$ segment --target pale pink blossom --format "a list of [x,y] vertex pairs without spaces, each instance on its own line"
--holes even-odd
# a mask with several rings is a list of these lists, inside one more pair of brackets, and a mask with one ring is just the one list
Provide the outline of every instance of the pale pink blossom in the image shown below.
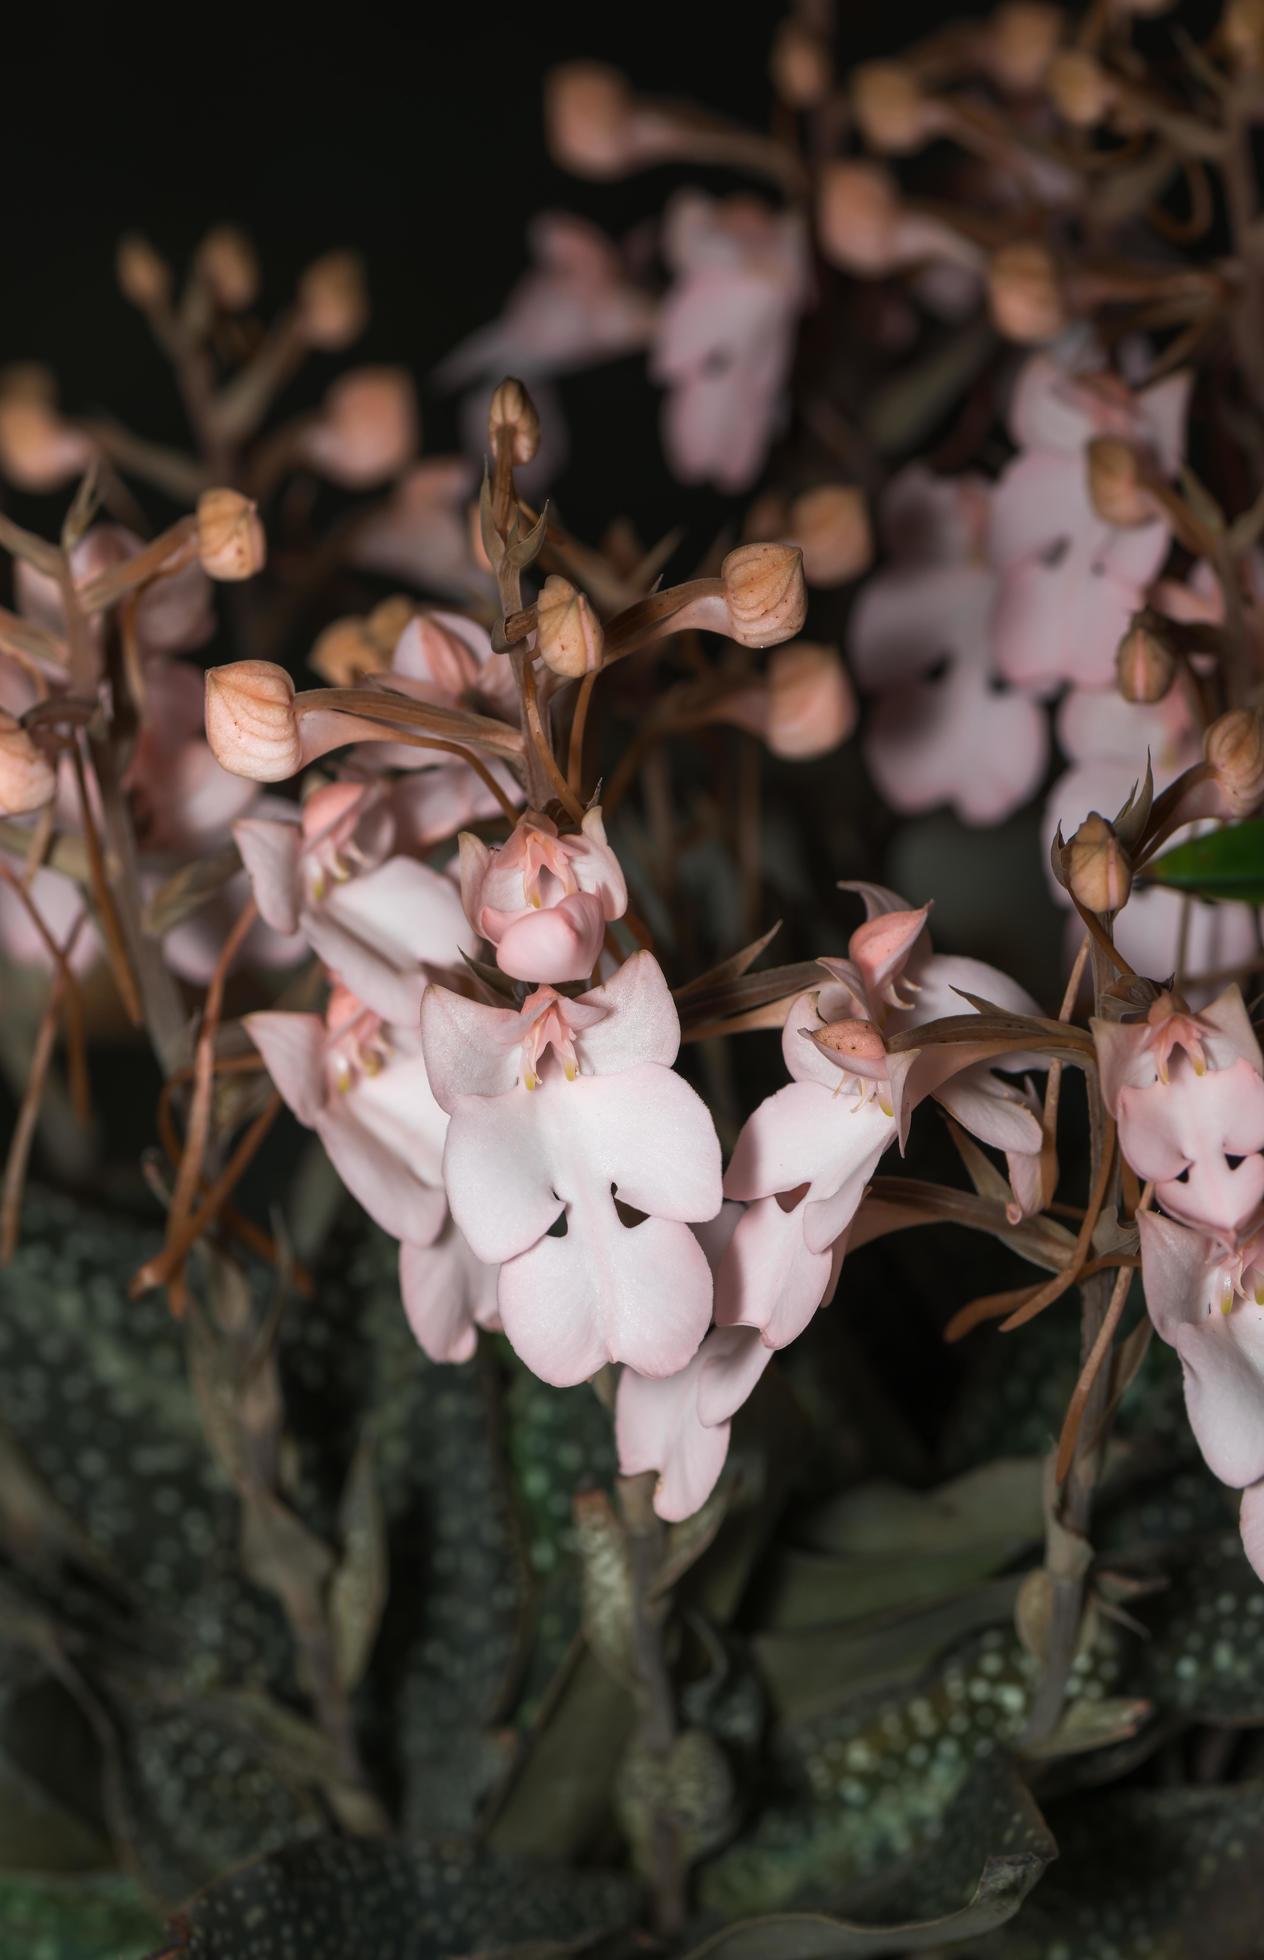
[[340,986],[331,995],[326,1015],[267,1011],[247,1016],[244,1023],[282,1097],[300,1122],[316,1132],[342,1182],[376,1223],[400,1242],[400,1280],[405,1311],[418,1342],[433,1361],[460,1361],[473,1354],[477,1328],[496,1325],[493,1278],[474,1256],[449,1217],[442,1186],[442,1157],[448,1117],[431,1094],[417,1028],[391,1027]]
[[407,581],[419,589],[458,597],[477,596],[487,592],[487,569],[476,564],[471,549],[469,503],[477,483],[472,463],[461,457],[437,457],[417,463],[403,475],[386,500],[364,516],[356,525],[347,549],[351,562],[364,568]]
[[347,782],[319,788],[293,816],[246,817],[233,828],[262,918],[279,933],[299,933],[335,977],[386,1022],[396,1026],[414,1026],[428,976],[450,968],[475,947],[454,881],[395,851],[395,829],[388,800],[370,786]]
[[303,428],[299,453],[319,474],[348,489],[371,488],[399,475],[411,461],[421,440],[415,394],[411,379],[403,369],[391,367],[353,369],[339,377],[329,389],[319,414]]
[[615,1429],[621,1474],[629,1476],[652,1470],[659,1472],[653,1502],[657,1516],[668,1522],[678,1522],[695,1514],[712,1494],[728,1455],[732,1417],[749,1396],[772,1356],[754,1329],[736,1326],[712,1329],[685,1368],[666,1378],[645,1377],[625,1367],[620,1376],[615,1408]]
[[[721,1205],[719,1145],[706,1106],[672,1069],[679,1043],[679,1020],[661,971],[651,956],[642,952],[625,963],[608,982],[573,1001],[545,987],[530,995],[519,1013],[476,1003],[437,985],[428,989],[422,1004],[422,1037],[433,1094],[451,1114],[443,1174],[454,1218],[480,1260],[501,1266],[497,1300],[505,1333],[526,1366],[561,1387],[585,1380],[607,1361],[625,1361],[643,1375],[670,1375],[687,1365],[711,1319],[712,1285],[708,1262],[688,1224],[714,1217]],[[627,1223],[619,1208],[645,1214],[638,1222]]]
[[799,318],[812,296],[807,243],[801,218],[794,210],[776,214],[748,196],[716,201],[696,191],[682,191],[672,200],[665,217],[664,253],[674,277],[659,316],[651,364],[653,377],[669,389],[664,411],[664,439],[671,468],[685,482],[709,481],[727,492],[744,490],[758,473],[783,412],[783,399]]
[[1183,430],[1190,385],[1189,373],[1172,374],[1143,394],[1133,394],[1119,378],[1106,372],[1075,372],[1051,353],[1033,354],[1021,372],[1010,404],[1009,427],[1019,453],[1000,476],[992,504],[987,549],[1000,578],[994,614],[995,653],[1000,674],[1015,684],[1045,686],[1065,680],[1092,688],[1112,682],[1117,645],[1168,553],[1170,531],[1161,516],[1128,528],[1114,527],[1097,515],[1089,494],[1088,446],[1094,438],[1112,435],[1142,446],[1160,473],[1174,475],[1183,457]]
[[1167,1081],[1157,1080],[1149,1087],[1121,1087],[1117,1100],[1120,1149],[1138,1176],[1155,1181],[1156,1199],[1175,1220],[1227,1235],[1239,1231],[1264,1200],[1264,1089],[1258,1065],[1240,1056],[1221,1068],[1197,1068],[1186,1050],[1179,1050],[1171,1060]]
[[1239,989],[1231,986],[1201,1012],[1192,1012],[1165,991],[1150,1005],[1144,1020],[1118,1021],[1095,1018],[1091,1021],[1103,1098],[1112,1115],[1117,1115],[1121,1090],[1168,1082],[1173,1059],[1183,1053],[1196,1072],[1229,1067],[1236,1059],[1245,1059],[1256,1072],[1264,1075],[1264,1062]]
[[[136,606],[135,621],[139,651],[146,656],[194,650],[204,644],[214,631],[215,613],[211,582],[194,555],[173,569],[162,573],[145,584]],[[69,566],[77,589],[126,563],[143,548],[142,540],[123,526],[105,523],[92,526],[71,549]],[[21,558],[15,565],[14,586],[18,611],[60,638],[66,631],[65,606],[58,582]],[[89,628],[99,646],[103,629],[100,613],[91,617]]]
[[504,845],[492,848],[471,832],[460,835],[461,890],[467,918],[476,932],[493,944],[500,969],[518,980],[566,982],[587,978],[598,962],[607,923],[622,916],[627,904],[626,886],[618,861],[607,843],[599,807],[584,813],[580,833],[560,836],[553,821],[537,812],[525,813]]
[[[1178,1351],[1182,1364],[1188,1413],[1198,1445],[1214,1474],[1233,1488],[1254,1485],[1264,1478],[1264,1234],[1257,1233],[1237,1245],[1188,1228],[1156,1213],[1144,1213],[1139,1220],[1143,1278],[1148,1309],[1158,1334]],[[1258,1540],[1253,1560],[1259,1571]]]
[[966,1047],[885,1054],[889,1036],[943,1016],[973,1011],[961,993],[969,993],[1015,1013],[1038,1012],[1030,998],[1006,976],[978,961],[931,954],[924,935],[928,908],[912,909],[881,887],[861,886],[869,918],[850,938],[848,960],[823,960],[829,980],[791,1003],[781,1045],[792,1082],[765,1100],[743,1126],[725,1180],[725,1195],[748,1203],[717,1275],[717,1321],[758,1327],[767,1346],[780,1347],[797,1337],[836,1284],[849,1228],[882,1154],[904,1135],[912,1106],[931,1093],[973,1134],[1012,1157],[1020,1211],[1028,1164],[1041,1150],[1041,1125],[1028,1092],[1004,1080]]
[[979,477],[939,478],[914,464],[893,480],[882,505],[882,527],[890,556],[889,566],[865,583],[852,616],[849,654],[858,683],[879,696],[864,729],[865,760],[887,803],[905,815],[949,804],[968,823],[993,825],[1028,801],[1042,778],[1049,748],[1045,713],[1034,700],[996,685],[989,628],[996,595],[996,577],[983,556],[990,501],[989,486]]

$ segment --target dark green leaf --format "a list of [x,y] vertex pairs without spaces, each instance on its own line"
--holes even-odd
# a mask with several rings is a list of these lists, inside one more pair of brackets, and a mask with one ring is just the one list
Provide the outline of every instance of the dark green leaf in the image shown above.
[[1264,904],[1264,818],[1256,818],[1194,837],[1171,849],[1145,869],[1147,877],[1175,889],[1206,899],[1234,900],[1255,905]]

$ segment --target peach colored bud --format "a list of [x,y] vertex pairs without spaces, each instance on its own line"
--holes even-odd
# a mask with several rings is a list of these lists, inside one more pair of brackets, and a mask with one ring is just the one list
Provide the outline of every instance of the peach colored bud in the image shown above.
[[539,447],[540,425],[538,413],[523,383],[512,377],[508,377],[495,388],[489,407],[488,426],[490,447],[494,456],[504,433],[512,440],[512,461],[517,466],[525,466],[533,460]]
[[1015,93],[1031,93],[1038,89],[1045,78],[1061,37],[1064,19],[1061,9],[1055,6],[1040,4],[1040,0],[1010,0],[996,10],[986,30],[985,58],[992,76],[1003,87]]
[[1050,97],[1062,117],[1073,126],[1088,129],[1100,124],[1113,106],[1116,95],[1115,85],[1095,57],[1085,50],[1068,48],[1059,52],[1050,65],[1047,81]]
[[121,239],[116,254],[116,272],[120,289],[129,303],[146,312],[162,306],[169,297],[171,285],[171,269],[148,241],[137,234],[128,234]]
[[735,548],[722,561],[721,572],[731,637],[741,644],[758,648],[791,639],[800,631],[806,616],[807,599],[801,551],[795,546],[771,543],[754,543]]
[[365,624],[369,638],[389,660],[403,631],[419,610],[418,603],[407,595],[395,594],[381,601],[368,614]]
[[821,176],[818,204],[818,228],[822,252],[831,263],[845,270],[872,277],[882,276],[894,267],[902,206],[897,183],[887,170],[874,163],[834,161],[826,165]]
[[585,176],[604,178],[619,175],[630,162],[634,100],[624,78],[607,65],[580,61],[556,68],[546,77],[544,106],[547,137],[553,157],[564,168]]
[[1221,715],[1207,729],[1204,744],[1204,757],[1213,769],[1225,804],[1233,816],[1243,818],[1254,814],[1264,802],[1264,718],[1256,708],[1238,708]]
[[1067,320],[1056,264],[1048,248],[1034,241],[1017,241],[994,252],[988,268],[988,293],[993,322],[1005,337],[1021,345],[1034,345],[1054,339],[1065,327]]
[[836,587],[856,577],[868,567],[873,557],[873,537],[864,493],[856,486],[823,484],[801,494],[792,502],[788,517],[788,536],[802,550],[804,574],[810,586]]
[[1131,889],[1132,867],[1112,824],[1094,811],[1081,824],[1064,851],[1063,865],[1067,888],[1086,910],[1098,914],[1117,911],[1126,903]]
[[1220,36],[1227,55],[1236,67],[1243,70],[1257,70],[1264,66],[1264,0],[1228,0],[1220,21]]
[[254,576],[263,568],[266,556],[265,534],[254,501],[229,488],[213,488],[202,493],[198,502],[196,516],[198,552],[202,568],[211,578],[226,582],[241,581]]
[[362,261],[351,252],[334,252],[320,258],[302,272],[297,289],[297,306],[300,330],[308,345],[323,351],[340,352],[358,338],[367,324],[369,308]]
[[1087,467],[1089,495],[1095,511],[1105,522],[1123,528],[1136,528],[1153,520],[1156,514],[1154,500],[1147,487],[1147,470],[1144,456],[1137,446],[1122,438],[1108,437],[1094,438],[1087,446]]
[[774,87],[782,100],[794,109],[807,110],[820,104],[828,94],[832,83],[832,62],[828,48],[822,39],[796,20],[790,19],[783,22],[775,35],[770,58],[770,72]]
[[56,772],[47,755],[36,745],[29,732],[9,714],[0,710],[0,811],[7,815],[26,815],[44,808],[52,801],[56,787]]
[[374,640],[367,630],[367,620],[356,616],[348,616],[331,622],[320,634],[308,658],[308,665],[331,686],[346,687],[358,685],[367,674],[378,671],[383,664]]
[[563,577],[551,574],[545,582],[537,604],[537,651],[549,670],[562,677],[574,679],[597,670],[601,666],[605,633],[586,596]]
[[1142,614],[1135,617],[1132,624],[1120,641],[1116,657],[1116,670],[1120,695],[1128,702],[1143,705],[1153,705],[1164,698],[1172,686],[1176,672],[1175,652],[1161,638],[1161,626],[1157,615]]
[[923,146],[932,131],[931,106],[913,69],[896,61],[873,61],[860,64],[851,77],[851,100],[857,124],[866,143],[881,154],[908,155]]
[[0,467],[18,488],[40,493],[58,488],[88,468],[94,451],[90,440],[59,416],[52,391],[34,384],[34,370],[23,370],[16,374],[6,374],[0,393]]
[[226,225],[216,227],[206,235],[197,249],[196,260],[197,269],[220,307],[229,312],[242,311],[254,302],[259,289],[259,267],[256,253],[249,239],[236,227]]
[[302,752],[293,680],[282,667],[267,661],[245,660],[209,669],[206,675],[205,722],[207,741],[217,761],[232,773],[254,781],[277,782],[291,778],[301,766]]
[[799,640],[777,648],[768,664],[768,705],[765,738],[772,752],[788,760],[803,760],[829,753],[853,732],[857,719],[857,704],[851,681],[835,648]]
[[328,391],[318,421],[307,431],[306,454],[328,478],[348,488],[368,488],[399,474],[413,457],[419,442],[419,427],[413,383],[403,368],[383,367],[356,369],[341,377]]

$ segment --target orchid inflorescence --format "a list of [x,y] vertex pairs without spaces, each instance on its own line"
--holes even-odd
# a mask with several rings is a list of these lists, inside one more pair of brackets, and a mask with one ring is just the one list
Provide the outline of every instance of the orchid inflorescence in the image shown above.
[[[540,219],[531,273],[439,372],[442,386],[469,387],[484,480],[461,458],[422,459],[412,383],[392,368],[344,373],[318,410],[271,430],[267,411],[306,353],[349,346],[368,307],[358,264],[341,254],[310,267],[284,316],[225,357],[258,284],[247,241],[225,229],[204,240],[181,298],[152,247],[125,240],[118,276],[175,366],[199,449],[191,458],[58,408],[47,378],[23,369],[0,386],[0,466],[26,490],[81,482],[55,544],[1,516],[15,609],[0,612],[0,927],[6,959],[48,978],[5,1177],[1,1248],[8,1257],[60,1027],[78,1115],[89,1113],[85,994],[101,970],[162,1068],[164,1244],[134,1278],[187,1310],[204,1251],[248,1253],[295,1277],[287,1247],[234,1208],[234,1193],[282,1105],[318,1140],[339,1181],[398,1247],[402,1309],[432,1363],[465,1363],[492,1333],[548,1385],[592,1385],[611,1413],[630,1531],[682,1523],[722,1501],[732,1424],[780,1352],[848,1285],[847,1254],[913,1225],[951,1223],[990,1235],[1042,1277],[950,1306],[949,1341],[991,1321],[1010,1334],[1078,1291],[1081,1371],[1050,1466],[1047,1559],[1018,1617],[1042,1670],[1030,1741],[1055,1730],[1094,1585],[1088,1527],[1114,1408],[1140,1355],[1121,1329],[1138,1272],[1152,1329],[1179,1354],[1192,1430],[1212,1472],[1239,1491],[1245,1555],[1264,1580],[1264,1060],[1241,983],[1261,965],[1255,908],[1177,891],[1156,876],[1160,852],[1264,810],[1264,504],[1240,492],[1264,449],[1264,297],[1259,226],[1242,204],[1264,69],[1256,12],[1235,3],[1176,91],[1148,80],[1121,0],[1071,25],[1056,7],[1015,2],[836,83],[823,7],[798,0],[773,48],[774,135],[633,92],[613,70],[575,63],[550,78],[548,135],[563,165],[603,180],[663,162],[734,167],[762,193],[674,192],[658,229],[658,271],[576,218]],[[669,902],[682,829],[663,758],[681,740],[733,762],[734,800],[691,805],[744,891],[727,911],[760,928],[762,754],[863,780],[846,741],[857,725],[873,794],[898,818],[949,811],[977,838],[1045,796],[1043,867],[1030,852],[1032,908],[1049,888],[1069,923],[1068,959],[1045,1004],[996,965],[931,946],[932,909],[868,879],[840,880],[825,951],[781,967],[760,964],[772,932],[692,963]],[[774,475],[688,578],[662,583],[678,541],[645,550],[626,526],[590,543],[539,494],[564,445],[553,382],[576,367],[643,350],[663,392],[663,448],[679,480],[742,495]],[[370,496],[293,554],[304,591],[348,566],[422,587],[324,625],[303,688],[280,659],[297,617],[283,591],[245,616],[236,660],[190,664],[215,631],[213,583],[266,590],[265,521],[294,475]],[[1231,518],[1189,465],[1197,412],[1224,384],[1250,425],[1224,473]],[[1223,189],[1230,256],[1175,258],[1171,185],[1186,187],[1199,233],[1213,178]],[[723,1056],[774,1030],[788,1079],[750,1109],[736,1106]],[[951,1137],[972,1188],[883,1171],[916,1127]],[[1066,1070],[1084,1077],[1090,1164],[1074,1203],[1061,1192]],[[852,313],[894,371],[867,420],[846,364]],[[192,507],[147,543],[129,477]],[[931,198],[916,169],[932,142],[956,160]]]

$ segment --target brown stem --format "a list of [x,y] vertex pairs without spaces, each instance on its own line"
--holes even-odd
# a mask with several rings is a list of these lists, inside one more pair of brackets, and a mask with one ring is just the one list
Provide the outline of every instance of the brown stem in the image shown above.
[[584,676],[580,684],[569,736],[568,763],[567,776],[570,787],[577,797],[582,797],[583,781],[583,751],[586,728],[593,692],[600,669],[596,669]]
[[125,943],[88,792],[82,757],[74,739],[68,746],[80,806],[81,818],[94,899],[109,961],[124,1008],[132,1025],[140,1027],[144,1020],[140,997]]

